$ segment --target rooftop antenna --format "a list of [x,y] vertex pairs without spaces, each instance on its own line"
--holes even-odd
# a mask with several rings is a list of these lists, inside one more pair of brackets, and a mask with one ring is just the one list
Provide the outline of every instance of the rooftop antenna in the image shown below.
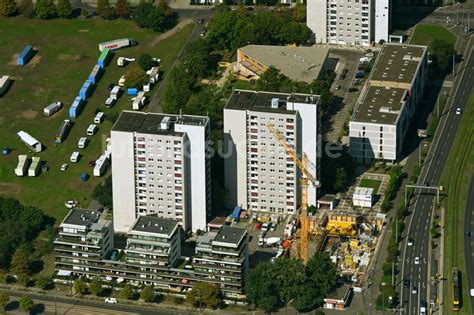
[[182,113],[182,109],[180,109],[179,112],[179,119],[182,120],[183,114]]

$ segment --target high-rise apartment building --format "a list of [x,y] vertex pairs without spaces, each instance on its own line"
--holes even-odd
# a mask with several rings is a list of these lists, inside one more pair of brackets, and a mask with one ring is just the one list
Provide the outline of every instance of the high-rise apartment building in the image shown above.
[[[301,202],[301,190],[300,183],[301,173],[293,159],[286,151],[269,128],[269,124],[274,127],[301,159],[304,152],[308,158],[308,165],[314,176],[318,177],[318,160],[317,147],[320,124],[318,111],[320,98],[315,95],[275,93],[240,90],[234,90],[224,109],[225,182],[228,193],[227,207],[240,206],[244,209],[274,213],[295,214]],[[310,185],[308,191],[308,205],[316,205],[316,186]]]
[[111,136],[113,163],[112,167],[114,228],[115,232],[124,233],[128,232],[136,218],[142,215],[155,214],[159,217],[175,219],[181,224],[184,230],[190,230],[205,229],[211,209],[210,199],[211,195],[210,186],[210,160],[208,155],[207,144],[209,137],[209,118],[200,116],[158,114],[127,111],[123,111],[111,130]]
[[387,42],[390,28],[390,0],[307,0],[307,26],[312,30],[315,35],[316,43],[322,43],[369,46],[373,42],[378,42],[382,39]]

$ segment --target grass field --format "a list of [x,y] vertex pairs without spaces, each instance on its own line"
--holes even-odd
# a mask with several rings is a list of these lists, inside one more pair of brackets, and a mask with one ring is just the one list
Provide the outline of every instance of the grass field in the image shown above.
[[[14,18],[0,18],[0,75],[5,74],[13,77],[14,82],[9,92],[0,99],[0,147],[9,147],[14,150],[7,156],[0,156],[0,196],[10,196],[15,197],[25,204],[38,206],[48,214],[58,219],[62,219],[68,210],[64,206],[64,201],[70,199],[79,200],[81,206],[88,206],[93,188],[100,182],[101,178],[92,177],[86,182],[80,181],[80,174],[86,171],[92,176],[92,169],[88,167],[88,161],[97,159],[105,148],[104,144],[113,123],[107,120],[99,125],[99,132],[90,138],[87,148],[79,150],[83,156],[77,165],[69,162],[70,153],[77,150],[77,140],[84,135],[88,125],[93,122],[94,113],[99,109],[110,117],[117,116],[122,109],[131,109],[131,105],[125,94],[113,108],[107,110],[103,104],[109,93],[107,86],[112,82],[116,83],[126,69],[115,66],[117,56],[136,57],[145,52],[162,59],[161,71],[167,72],[193,29],[193,25],[184,26],[175,33],[161,41],[156,40],[160,34],[138,28],[133,22],[121,20],[106,21],[101,19],[77,19],[69,20],[57,19],[49,21],[16,17]],[[97,61],[99,54],[97,43],[122,37],[129,37],[137,40],[140,45],[117,51],[80,116],[73,120],[73,127],[65,142],[59,145],[54,145],[54,136],[63,119],[68,118],[68,108]],[[38,154],[49,167],[49,171],[36,177],[15,177],[14,172],[19,154],[28,154],[30,159],[32,154],[24,144],[20,142],[16,135],[19,130],[27,131],[46,146],[46,150]],[[39,51],[33,60],[25,67],[16,66],[14,57],[26,44],[31,44]],[[63,109],[51,117],[45,117],[42,112],[43,108],[52,102],[58,100],[64,103]],[[70,168],[64,173],[59,170],[61,163],[68,163]]]
[[435,39],[440,39],[448,42],[454,45],[456,41],[456,36],[451,32],[442,26],[432,25],[420,24],[417,25],[413,34],[410,41],[410,44],[423,45],[428,45]]
[[474,171],[474,152],[473,148],[474,132],[474,92],[471,92],[467,107],[462,115],[461,123],[456,135],[455,141],[451,149],[448,159],[441,181],[441,185],[446,188],[447,198],[442,202],[445,209],[446,223],[444,262],[444,276],[447,280],[444,286],[444,313],[449,314],[453,313],[452,308],[452,268],[456,267],[462,272],[462,299],[464,302],[459,314],[471,314],[471,308],[474,307],[469,305],[469,289],[467,284],[463,245],[464,239],[463,229],[464,223],[464,212],[468,191],[470,179]]
[[360,187],[374,188],[374,193],[377,194],[379,190],[381,183],[381,181],[379,180],[370,179],[366,178],[362,178],[359,184]]

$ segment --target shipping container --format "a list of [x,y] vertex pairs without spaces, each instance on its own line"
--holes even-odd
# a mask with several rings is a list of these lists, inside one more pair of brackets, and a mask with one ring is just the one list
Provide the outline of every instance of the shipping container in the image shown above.
[[43,149],[42,144],[36,139],[26,132],[22,131],[19,131],[17,134],[21,141],[25,143],[29,148],[38,153],[42,151]]
[[100,56],[99,55],[98,64],[101,67],[99,68],[104,68],[107,66],[111,56],[110,51],[108,48],[105,48],[102,52]]
[[71,125],[71,121],[67,119],[62,122],[62,123],[56,134],[55,139],[55,143],[59,144],[63,142],[67,136],[70,130]]
[[102,74],[102,70],[100,66],[99,65],[95,65],[93,69],[88,78],[88,82],[89,80],[92,84],[96,84],[100,78]]
[[86,100],[90,95],[93,87],[93,85],[91,81],[87,80],[84,84],[80,91],[79,96],[80,96],[82,100]]
[[43,112],[45,116],[50,116],[59,111],[62,107],[62,103],[58,101],[58,102],[51,103],[51,104],[44,108]]
[[18,65],[26,65],[33,55],[33,49],[32,45],[27,45],[18,56]]
[[15,169],[15,175],[18,176],[24,176],[28,168],[28,165],[29,161],[27,155],[19,155],[18,158],[18,164],[16,168]]
[[127,94],[131,96],[135,96],[138,95],[138,89],[136,88],[131,88],[127,89]]
[[81,97],[79,96],[77,96],[69,109],[69,117],[71,118],[75,118],[79,116],[84,106],[84,102],[83,102]]
[[10,77],[5,75],[0,78],[0,96],[1,96],[6,93],[7,90],[11,82],[9,78]]
[[109,165],[109,159],[107,155],[106,154],[102,154],[96,162],[93,171],[93,175],[97,177],[99,177],[103,175],[106,172]]
[[101,52],[105,49],[114,50],[130,46],[132,43],[132,41],[128,38],[121,38],[123,39],[119,39],[101,43],[99,45],[99,51],[101,51]]
[[33,177],[37,176],[39,172],[41,165],[41,161],[40,157],[33,157],[32,160],[32,162],[28,170],[28,176]]

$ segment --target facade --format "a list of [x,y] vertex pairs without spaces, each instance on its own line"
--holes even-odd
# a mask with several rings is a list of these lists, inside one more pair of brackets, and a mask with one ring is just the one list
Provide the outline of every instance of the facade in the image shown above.
[[383,46],[376,60],[371,73],[362,90],[349,124],[349,138],[350,152],[356,161],[369,164],[373,159],[382,159],[392,161],[399,159],[403,147],[402,145],[419,102],[423,94],[423,89],[426,82],[428,67],[427,46],[406,45],[390,43]]
[[[126,282],[137,286],[152,285],[156,288],[178,292],[189,290],[198,282],[206,281],[216,285],[224,295],[239,298],[243,297],[243,280],[248,270],[248,256],[247,233],[244,229],[222,226],[218,232],[210,232],[205,239],[199,238],[194,257],[181,257],[181,226],[176,220],[160,218],[153,216],[139,216],[134,222],[126,235],[126,246],[124,250],[113,248],[113,236],[112,221],[101,219],[97,213],[89,210],[73,209],[60,225],[60,232],[54,243],[56,258],[56,280],[68,281],[78,276],[88,279],[98,277],[105,281]],[[183,268],[183,261],[187,262]]]
[[209,138],[209,117],[181,115],[169,115],[123,111],[111,131],[111,136],[113,163],[112,169],[114,212],[114,228],[116,232],[126,233],[138,216],[143,215],[155,214],[159,217],[175,219],[187,230],[205,229],[207,220],[210,214],[210,162],[207,150],[207,142]]
[[243,291],[243,283],[245,276],[249,270],[248,237],[246,230],[244,229],[226,226],[222,226],[217,232],[209,232],[202,236],[198,236],[195,255],[193,264],[194,268],[195,277],[201,281],[211,282],[215,284],[222,290],[230,289],[228,290]]
[[315,35],[316,43],[322,43],[369,46],[373,41],[378,42],[382,39],[387,42],[391,19],[390,18],[390,0],[307,0],[307,26],[312,30]]
[[[260,211],[272,213],[295,214],[301,201],[300,172],[296,164],[267,126],[271,124],[300,157],[306,152],[310,169],[318,179],[318,167],[317,140],[320,133],[319,113],[318,115],[320,96],[301,94],[290,94],[235,90],[229,99],[224,110],[225,181],[228,192],[228,198],[226,207],[232,208],[237,205],[246,210]],[[316,186],[310,185],[308,189],[308,205],[316,205]]]

